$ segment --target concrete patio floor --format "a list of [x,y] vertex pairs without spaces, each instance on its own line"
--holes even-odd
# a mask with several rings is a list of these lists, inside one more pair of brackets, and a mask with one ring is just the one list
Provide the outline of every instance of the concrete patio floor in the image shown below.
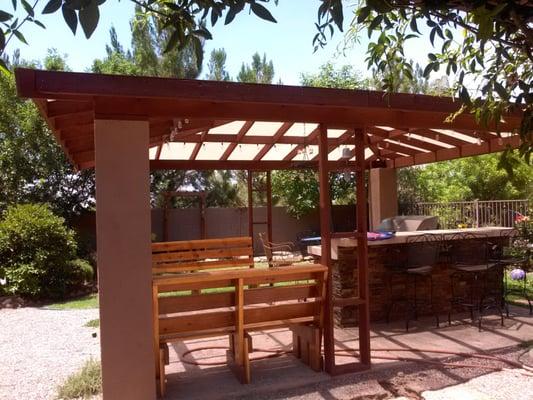
[[[444,354],[425,353],[419,350],[431,349],[471,353],[489,353],[513,360],[525,351],[524,342],[533,340],[533,319],[524,308],[512,307],[510,317],[505,319],[504,326],[500,326],[500,319],[495,314],[484,318],[481,332],[466,319],[455,318],[450,327],[446,322],[437,329],[433,318],[422,319],[413,323],[409,332],[405,332],[403,321],[393,322],[389,324],[377,323],[372,325],[373,369],[365,372],[340,376],[333,378],[325,373],[315,373],[289,354],[251,362],[252,384],[241,385],[226,365],[195,365],[184,363],[184,359],[198,363],[225,363],[225,349],[228,345],[227,338],[201,339],[175,343],[170,347],[170,365],[166,367],[168,382],[166,399],[211,400],[228,398],[281,399],[385,399],[403,396],[414,399],[423,398],[420,393],[430,390],[435,391],[465,382],[473,378],[494,373],[494,370],[480,368],[486,365],[510,367],[499,362],[488,362],[484,360],[456,357]],[[290,350],[292,336],[286,329],[252,333],[254,349]],[[457,362],[476,366],[467,368],[437,366],[425,363],[396,361],[380,359],[379,356],[395,356],[422,359],[440,359],[447,362]],[[339,350],[357,346],[357,329],[337,329],[336,334],[336,346]],[[355,357],[346,355],[337,355],[337,364],[352,362]],[[251,359],[273,354],[254,350]],[[183,352],[207,347],[212,349],[196,351],[183,357]],[[379,352],[378,349],[407,349],[408,351]]]

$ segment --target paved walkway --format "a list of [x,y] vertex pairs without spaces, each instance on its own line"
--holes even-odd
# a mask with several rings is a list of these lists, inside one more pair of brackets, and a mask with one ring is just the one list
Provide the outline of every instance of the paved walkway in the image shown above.
[[[452,325],[434,329],[432,319],[421,321],[406,334],[402,324],[374,324],[372,331],[372,349],[399,349],[395,352],[374,352],[373,367],[372,371],[333,378],[324,373],[315,373],[290,356],[252,362],[252,384],[241,386],[225,365],[217,366],[193,365],[182,363],[180,355],[189,350],[215,346],[227,346],[227,339],[204,339],[175,344],[171,347],[167,399],[182,400],[237,398],[248,399],[323,399],[327,400],[360,399],[386,399],[404,396],[414,399],[454,399],[456,395],[438,398],[441,389],[464,384],[473,378],[490,380],[492,376],[503,377],[506,373],[515,374],[515,371],[494,374],[494,370],[481,368],[482,365],[490,365],[496,368],[505,365],[499,362],[452,357],[448,355],[424,353],[418,350],[433,349],[461,352],[486,352],[514,360],[525,350],[519,346],[525,341],[533,339],[533,319],[523,308],[513,308],[511,317],[505,320],[505,326],[501,327],[496,316],[487,317],[482,333],[466,321],[455,321]],[[286,330],[277,330],[266,333],[253,333],[254,348],[277,349],[289,349],[292,337]],[[458,362],[472,364],[472,368],[444,368],[424,363],[408,363],[378,359],[379,355],[408,357],[422,359],[439,358],[447,362]],[[221,349],[195,351],[186,358],[199,363],[224,362],[226,353]],[[337,349],[356,347],[357,329],[337,330]],[[513,400],[518,399],[501,388],[501,396],[493,398]],[[337,356],[337,363],[353,362],[353,357]],[[533,378],[518,374],[513,381],[533,381]],[[460,387],[456,390],[474,393],[474,387]],[[269,353],[254,352],[253,357],[265,356]],[[473,396],[472,400],[487,399]],[[470,398],[460,396],[461,400]]]

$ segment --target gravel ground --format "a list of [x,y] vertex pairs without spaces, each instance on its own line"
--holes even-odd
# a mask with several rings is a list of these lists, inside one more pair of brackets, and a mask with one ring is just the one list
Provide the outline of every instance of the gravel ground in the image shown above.
[[89,320],[98,318],[98,309],[80,310],[52,310],[30,307],[15,309],[0,309],[0,400],[22,399],[27,400],[46,400],[56,398],[56,388],[70,375],[75,372],[91,357],[100,358],[99,337],[93,338],[92,333],[98,329],[83,327]]

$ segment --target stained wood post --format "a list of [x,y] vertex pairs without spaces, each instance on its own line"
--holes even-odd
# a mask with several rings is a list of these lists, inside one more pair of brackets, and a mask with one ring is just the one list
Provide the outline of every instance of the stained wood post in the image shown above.
[[326,296],[324,318],[324,342],[325,368],[326,372],[333,374],[335,365],[333,311],[332,269],[331,256],[331,234],[330,230],[331,206],[329,187],[328,152],[327,129],[326,125],[320,123],[319,146],[319,183],[320,205],[321,252],[321,263],[328,267],[328,276],[326,290]]
[[149,123],[144,121],[95,120],[94,127],[96,174],[96,209],[98,273],[100,312],[100,329],[103,399],[119,400],[123,399],[134,400],[156,399],[156,372],[154,358],[151,253],[151,227],[149,177]]
[[359,306],[359,317],[358,321],[359,329],[359,350],[361,362],[366,365],[370,365],[370,334],[369,311],[368,263],[368,255],[367,226],[368,221],[366,189],[365,184],[365,158],[364,154],[366,130],[355,128],[355,135],[356,175],[357,227],[357,255],[359,298],[363,301]]
[[247,173],[248,205],[248,233],[252,240],[252,248],[254,248],[254,235],[253,212],[253,172],[249,169]]
[[271,175],[271,171],[267,171],[266,174],[266,186],[267,208],[267,231],[268,241],[271,242],[273,241],[272,232],[272,188]]

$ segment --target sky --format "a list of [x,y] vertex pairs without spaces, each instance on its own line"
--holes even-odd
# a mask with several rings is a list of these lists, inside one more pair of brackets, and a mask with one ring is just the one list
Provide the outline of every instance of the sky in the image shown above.
[[[227,69],[232,77],[236,76],[243,62],[249,63],[253,54],[257,51],[273,61],[275,70],[275,81],[295,85],[299,84],[301,73],[316,73],[322,64],[330,61],[337,65],[351,64],[366,77],[369,73],[364,60],[368,41],[364,32],[361,42],[344,52],[343,34],[337,30],[326,47],[313,53],[312,39],[316,32],[315,24],[319,0],[280,0],[278,6],[267,5],[278,22],[277,24],[262,20],[246,11],[238,15],[232,23],[226,26],[220,21],[211,30],[215,39],[206,41],[204,67],[201,77],[207,72],[206,63],[213,48],[224,48],[227,53]],[[60,12],[50,15],[41,15],[37,18],[47,26],[46,31],[34,25],[25,25],[22,30],[30,45],[14,42],[9,44],[8,53],[19,47],[23,59],[32,60],[41,60],[46,56],[48,48],[56,48],[60,54],[67,56],[67,63],[73,71],[85,71],[89,69],[94,59],[105,57],[105,46],[109,41],[109,29],[114,25],[120,41],[127,49],[131,41],[129,22],[133,15],[133,4],[128,0],[107,0],[100,8],[101,17],[97,28],[90,39],[86,39],[80,28],[74,36],[64,21]],[[424,66],[427,60],[427,53],[431,51],[427,38],[406,49],[407,57]],[[353,16],[353,8],[346,6],[345,11],[345,27]]]

